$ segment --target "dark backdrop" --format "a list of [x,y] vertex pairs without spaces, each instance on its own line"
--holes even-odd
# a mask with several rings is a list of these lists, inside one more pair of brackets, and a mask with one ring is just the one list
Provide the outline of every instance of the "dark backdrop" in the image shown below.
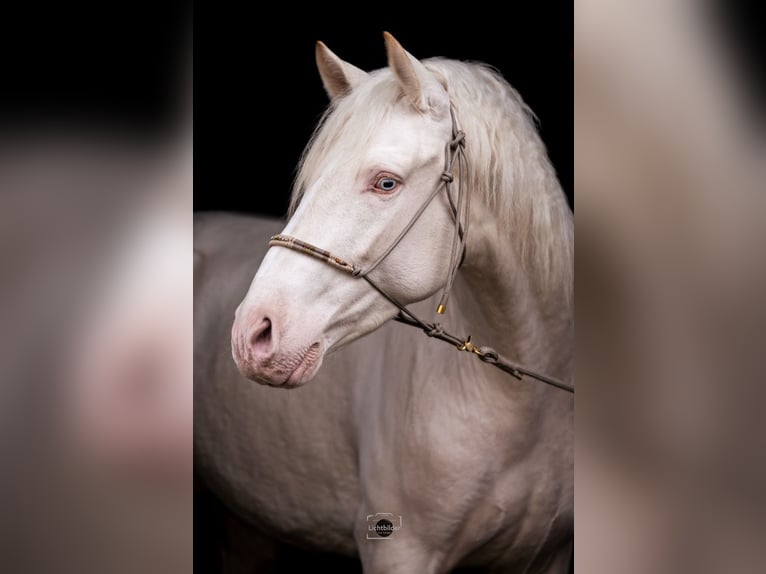
[[[342,58],[368,71],[386,65],[382,31],[388,30],[417,58],[439,56],[487,62],[499,69],[539,117],[541,133],[565,191],[572,202],[573,136],[572,5],[564,2],[552,3],[515,3],[509,10],[513,17],[506,19],[491,11],[482,11],[480,16],[463,17],[458,12],[432,19],[412,19],[411,14],[375,14],[375,7],[365,8],[364,15],[351,13],[342,21],[330,14],[302,15],[296,7],[295,14],[274,18],[257,16],[232,22],[233,14],[196,15],[204,30],[219,26],[229,31],[217,37],[212,54],[197,55],[196,110],[206,109],[206,115],[195,118],[197,157],[206,157],[195,165],[195,210],[229,210],[284,215],[298,159],[327,101],[314,62],[314,44],[320,39]],[[434,6],[432,13],[449,12]],[[468,5],[465,13],[475,13]]]
[[25,140],[28,135],[55,134],[93,137],[124,142],[132,141],[149,146],[173,137],[185,119],[191,83],[192,5],[188,0],[165,0],[161,2],[132,2],[128,4],[95,4],[72,0],[65,2],[4,2],[0,21],[0,144],[12,145]]

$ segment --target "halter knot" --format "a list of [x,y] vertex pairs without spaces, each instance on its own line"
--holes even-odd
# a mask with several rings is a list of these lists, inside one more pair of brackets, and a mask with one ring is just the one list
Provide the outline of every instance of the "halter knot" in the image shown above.
[[443,335],[443,330],[442,326],[438,323],[434,323],[430,325],[430,329],[425,331],[426,335],[430,337],[435,337]]
[[441,180],[444,182],[448,183],[452,183],[454,179],[454,176],[452,172],[448,171],[443,171],[441,175]]
[[460,146],[465,146],[465,134],[461,129],[454,134],[453,138],[450,143],[450,147],[454,149]]
[[491,363],[496,363],[499,357],[498,353],[490,347],[479,347],[479,353],[481,358],[484,362]]

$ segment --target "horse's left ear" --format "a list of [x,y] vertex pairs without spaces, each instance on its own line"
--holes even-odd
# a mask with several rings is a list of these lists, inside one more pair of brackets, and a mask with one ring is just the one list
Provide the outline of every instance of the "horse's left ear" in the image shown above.
[[416,108],[423,112],[431,111],[437,114],[446,114],[449,109],[449,97],[445,87],[422,63],[406,51],[396,39],[389,32],[383,32],[388,58],[388,63],[395,75],[405,95]]

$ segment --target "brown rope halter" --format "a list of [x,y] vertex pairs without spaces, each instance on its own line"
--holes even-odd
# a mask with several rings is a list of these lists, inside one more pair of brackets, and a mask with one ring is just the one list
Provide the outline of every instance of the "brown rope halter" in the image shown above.
[[[354,278],[362,278],[386,299],[399,309],[396,321],[419,328],[428,336],[450,343],[460,350],[473,353],[483,361],[521,380],[524,375],[574,394],[573,386],[551,377],[534,372],[506,359],[490,347],[477,347],[471,341],[471,336],[461,339],[445,331],[439,323],[423,321],[372,280],[369,275],[389,255],[408,233],[441,190],[445,190],[455,222],[448,276],[436,311],[441,315],[445,312],[449,294],[465,253],[470,211],[470,168],[465,152],[465,133],[458,129],[454,108],[450,108],[452,124],[452,137],[445,147],[445,168],[441,175],[441,180],[399,234],[374,262],[364,269],[325,250],[291,236],[279,234],[270,237],[269,246],[284,247],[308,255],[349,274]],[[455,166],[458,171],[457,202],[453,202],[452,191]]]

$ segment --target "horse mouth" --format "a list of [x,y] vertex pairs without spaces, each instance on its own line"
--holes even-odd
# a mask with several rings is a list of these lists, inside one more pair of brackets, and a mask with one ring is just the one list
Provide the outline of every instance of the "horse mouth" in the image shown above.
[[277,352],[259,361],[240,346],[234,343],[237,338],[232,338],[232,354],[235,362],[241,374],[252,381],[264,385],[280,388],[292,388],[300,386],[310,381],[315,375],[322,363],[324,352],[320,341],[291,352]]
[[316,342],[308,347],[299,358],[297,366],[292,371],[284,382],[280,386],[288,388],[294,388],[303,385],[313,378],[321,364],[320,342]]

